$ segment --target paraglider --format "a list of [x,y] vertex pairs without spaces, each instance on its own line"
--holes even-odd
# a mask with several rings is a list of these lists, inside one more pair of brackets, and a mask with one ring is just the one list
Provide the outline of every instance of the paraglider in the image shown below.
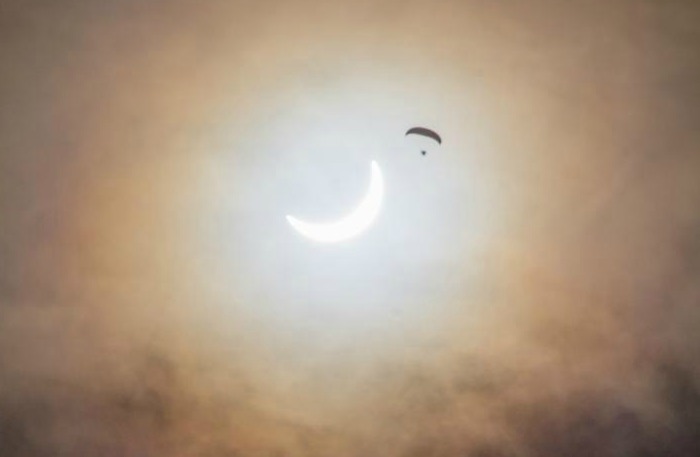
[[[439,134],[432,130],[424,127],[411,127],[405,134],[405,136],[412,135],[418,135],[426,137],[431,139],[435,141],[439,144],[441,144],[442,140]],[[425,150],[421,150],[422,155],[426,155],[427,152]]]

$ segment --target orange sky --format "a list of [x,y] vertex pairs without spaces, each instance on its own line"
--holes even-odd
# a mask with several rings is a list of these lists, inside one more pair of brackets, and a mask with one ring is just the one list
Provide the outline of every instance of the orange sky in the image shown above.
[[[700,188],[700,138],[698,134],[700,9],[691,2],[420,1],[326,2],[298,1],[6,2],[0,8],[0,445],[10,455],[427,457],[683,455],[700,441],[698,241]],[[343,245],[319,246],[297,236],[283,218],[289,212],[313,219],[335,218],[362,196],[370,159],[381,163],[387,187],[382,213],[368,233]],[[445,142],[422,157],[420,142],[403,134],[415,124],[435,128]]]

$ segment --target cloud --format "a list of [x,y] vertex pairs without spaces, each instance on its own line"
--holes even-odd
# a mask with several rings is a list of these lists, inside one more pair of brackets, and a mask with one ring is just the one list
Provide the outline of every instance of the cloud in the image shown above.
[[[691,2],[486,2],[174,2],[167,5],[120,2],[11,2],[1,7],[0,167],[0,447],[7,456],[413,456],[685,456],[698,446],[700,424],[698,234],[697,200],[700,196],[697,122],[700,10]],[[386,173],[387,206],[370,233],[355,243],[319,251],[295,238],[282,217],[295,207],[320,217],[355,199],[368,159],[377,157]],[[402,135],[411,125],[431,125],[445,141],[425,158]]]

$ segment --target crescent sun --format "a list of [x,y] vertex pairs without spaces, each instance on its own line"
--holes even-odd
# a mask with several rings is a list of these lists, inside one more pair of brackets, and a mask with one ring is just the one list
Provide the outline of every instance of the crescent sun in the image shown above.
[[286,216],[287,221],[300,234],[314,241],[322,243],[334,243],[346,240],[354,237],[366,230],[373,222],[377,216],[381,207],[384,191],[384,184],[381,171],[376,161],[371,161],[371,178],[368,190],[363,198],[356,208],[345,216],[333,222],[323,223],[311,223],[296,218],[290,215]]

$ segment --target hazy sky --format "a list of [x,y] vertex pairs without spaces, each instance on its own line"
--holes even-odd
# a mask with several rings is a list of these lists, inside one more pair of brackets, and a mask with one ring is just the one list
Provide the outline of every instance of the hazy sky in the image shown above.
[[[0,448],[2,456],[412,457],[691,456],[700,444],[700,4],[693,1],[196,1],[9,1],[0,2]],[[313,244],[289,229],[284,214],[317,220],[337,218],[362,196],[372,159],[381,164],[387,189],[382,212],[370,230],[355,240],[332,246]],[[422,156],[426,144],[403,133],[415,124],[434,128],[445,141]]]

